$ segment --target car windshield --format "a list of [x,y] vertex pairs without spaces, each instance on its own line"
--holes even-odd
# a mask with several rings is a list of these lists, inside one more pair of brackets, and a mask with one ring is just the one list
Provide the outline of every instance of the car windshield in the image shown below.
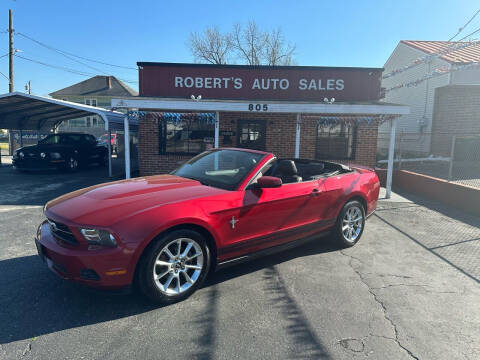
[[43,139],[38,142],[40,144],[64,144],[76,142],[80,141],[81,137],[81,134],[51,134],[53,135],[49,135]]
[[233,150],[219,150],[215,151],[207,151],[193,158],[176,170],[171,173],[181,177],[197,180],[203,184],[228,190],[234,190],[245,178],[261,160],[266,155],[252,152]]
[[38,142],[41,144],[56,144],[63,143],[65,142],[62,136],[56,134],[54,135],[49,135],[43,139]]

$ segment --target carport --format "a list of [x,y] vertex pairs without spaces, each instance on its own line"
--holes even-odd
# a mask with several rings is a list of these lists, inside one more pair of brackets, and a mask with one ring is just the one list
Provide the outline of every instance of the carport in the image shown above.
[[[135,126],[134,120],[127,121],[125,114],[118,112],[82,104],[18,92],[13,92],[0,95],[0,128],[3,129],[24,131],[22,130],[48,131],[54,128],[64,121],[93,115],[97,115],[103,119],[105,125],[105,129],[111,138],[111,130],[124,129],[126,139],[129,139],[129,126]],[[112,149],[109,141],[108,151],[109,155],[108,176],[112,177]],[[125,141],[125,153],[129,155],[125,157],[125,163],[130,165],[130,160],[129,156],[130,150],[129,141]]]

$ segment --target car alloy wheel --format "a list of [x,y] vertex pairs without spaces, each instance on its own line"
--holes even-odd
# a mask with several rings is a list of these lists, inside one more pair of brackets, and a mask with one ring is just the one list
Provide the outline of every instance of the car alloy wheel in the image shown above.
[[202,272],[204,259],[202,248],[195,240],[187,238],[179,238],[168,243],[159,253],[154,263],[153,270],[153,275],[155,283],[159,290],[167,296],[178,295],[188,290],[199,278]]
[[78,167],[78,162],[76,158],[70,157],[68,161],[68,167],[70,171],[75,171]]
[[355,205],[348,208],[345,212],[342,221],[342,235],[347,242],[351,243],[355,243],[359,237],[362,231],[363,225],[363,213],[362,209]]

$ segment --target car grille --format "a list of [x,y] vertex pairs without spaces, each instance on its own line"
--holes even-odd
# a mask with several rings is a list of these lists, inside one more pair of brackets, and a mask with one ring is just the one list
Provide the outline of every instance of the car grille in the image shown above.
[[68,227],[68,226],[65,225],[56,221],[50,220],[52,219],[47,219],[50,225],[50,228],[53,235],[57,238],[61,240],[70,244],[78,244],[78,241]]
[[40,158],[39,153],[30,151],[25,151],[24,154],[25,158],[32,159],[38,159]]

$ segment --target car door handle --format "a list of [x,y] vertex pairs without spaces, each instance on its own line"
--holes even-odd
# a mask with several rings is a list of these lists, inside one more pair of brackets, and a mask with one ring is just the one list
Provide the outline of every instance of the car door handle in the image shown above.
[[312,196],[317,196],[320,192],[318,188],[314,188],[311,193]]

